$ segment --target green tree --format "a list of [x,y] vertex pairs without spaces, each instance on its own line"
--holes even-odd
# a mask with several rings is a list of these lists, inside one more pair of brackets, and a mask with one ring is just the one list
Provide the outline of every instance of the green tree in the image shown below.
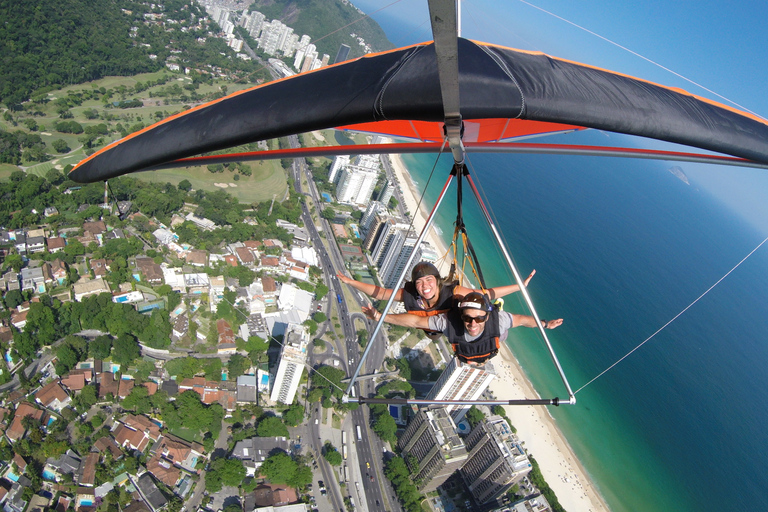
[[182,180],[181,180],[177,186],[178,186],[179,190],[183,191],[188,192],[192,189],[192,186],[189,180],[185,179],[184,179]]
[[485,415],[478,409],[473,405],[467,412],[465,416],[471,428],[473,428],[485,419]]
[[88,347],[89,355],[95,359],[105,359],[109,357],[112,347],[112,340],[110,336],[102,335],[90,342]]
[[290,406],[283,413],[283,420],[286,424],[295,427],[304,422],[304,407],[299,404],[295,402]]
[[66,153],[70,151],[70,147],[68,146],[67,142],[62,139],[55,139],[51,144],[54,150],[59,153]]
[[233,354],[230,359],[227,365],[228,371],[228,380],[236,380],[238,376],[244,375],[251,365],[251,361],[247,358],[239,354]]
[[331,465],[336,466],[340,466],[342,462],[342,456],[334,446],[328,440],[323,447],[322,452],[324,457]]
[[123,400],[121,405],[125,409],[135,411],[140,414],[145,414],[151,411],[151,405],[148,399],[149,394],[148,390],[145,386],[139,385],[133,387],[130,394]]
[[262,473],[274,484],[287,484],[294,479],[297,466],[296,462],[286,453],[282,451],[271,455],[264,460],[261,469]]
[[260,420],[256,428],[256,434],[260,437],[289,437],[288,429],[284,423],[278,418],[271,415]]
[[136,359],[140,356],[140,350],[139,345],[135,338],[131,334],[123,333],[114,342],[112,352],[112,357],[114,361],[124,366],[129,366]]

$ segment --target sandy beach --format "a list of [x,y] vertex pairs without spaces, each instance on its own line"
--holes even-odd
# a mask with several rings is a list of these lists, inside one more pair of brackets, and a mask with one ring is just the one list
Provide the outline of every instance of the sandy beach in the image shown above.
[[[596,512],[609,510],[545,406],[505,406],[507,414],[517,430],[519,438],[529,452],[538,462],[543,475],[565,509],[571,512]],[[489,386],[496,398],[534,398],[538,396],[509,349],[504,345],[499,355],[493,361],[497,376]],[[421,193],[414,184],[400,156],[393,153],[391,157],[393,169],[401,185],[403,199],[414,220],[414,227],[420,231],[425,224],[429,213],[426,205],[422,204],[418,211],[416,207]],[[433,228],[425,237],[441,257],[447,252],[447,245]],[[446,275],[450,261],[438,261],[441,272]]]

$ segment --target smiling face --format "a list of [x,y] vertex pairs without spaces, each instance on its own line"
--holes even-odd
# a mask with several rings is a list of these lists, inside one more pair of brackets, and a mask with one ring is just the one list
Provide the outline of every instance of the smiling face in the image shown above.
[[414,284],[417,291],[422,298],[431,303],[438,295],[438,285],[436,277],[431,275],[428,275],[417,279]]
[[469,336],[474,337],[478,336],[483,332],[485,325],[485,321],[487,318],[487,313],[479,309],[464,309],[462,312],[462,320],[464,324],[465,331]]

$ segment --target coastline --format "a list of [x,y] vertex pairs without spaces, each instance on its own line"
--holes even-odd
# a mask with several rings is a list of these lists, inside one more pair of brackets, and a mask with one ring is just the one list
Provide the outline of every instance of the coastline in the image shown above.
[[[564,508],[570,512],[606,512],[610,510],[545,406],[516,407],[504,406],[509,418],[516,429],[521,442],[532,456],[538,461],[542,474]],[[504,344],[499,356],[493,361],[497,376],[490,384],[489,388],[496,398],[538,397],[536,392],[508,346]],[[424,203],[417,209],[419,192],[399,154],[390,154],[392,168],[401,186],[403,202],[413,217],[413,225],[418,231],[423,228],[429,213]],[[447,254],[448,246],[434,228],[425,237],[439,255]],[[445,259],[437,265],[443,275],[447,274],[449,263]]]

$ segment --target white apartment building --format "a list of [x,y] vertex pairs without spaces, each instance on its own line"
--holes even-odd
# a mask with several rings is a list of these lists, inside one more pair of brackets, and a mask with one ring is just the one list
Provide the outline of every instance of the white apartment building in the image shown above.
[[370,199],[378,178],[379,173],[379,169],[368,169],[364,167],[351,165],[342,169],[336,192],[337,201],[341,203],[356,204],[367,204]]
[[[483,367],[473,366],[462,362],[454,357],[448,365],[426,397],[427,400],[465,400],[470,401],[478,399],[496,376],[493,364],[487,361]],[[448,405],[445,410],[452,416],[455,423],[459,423],[471,406],[467,405]]]
[[[379,268],[379,278],[386,288],[393,288],[397,283],[398,278],[403,271],[408,260],[415,249],[417,254],[412,263],[411,267],[420,261],[420,248],[414,249],[418,238],[417,234],[411,230],[410,232],[405,229],[400,229],[395,232],[392,242],[389,247]],[[411,268],[408,268],[408,275],[410,275]]]
[[273,402],[280,402],[286,404],[292,404],[300,382],[302,373],[307,357],[307,347],[309,339],[308,332],[304,326],[296,324],[290,324],[287,329],[284,338],[283,346],[281,350],[280,359],[273,381],[273,389],[270,397]]
[[337,178],[340,177],[340,170],[350,164],[350,155],[337,155],[334,159],[329,171],[329,182],[335,184],[337,183]]

